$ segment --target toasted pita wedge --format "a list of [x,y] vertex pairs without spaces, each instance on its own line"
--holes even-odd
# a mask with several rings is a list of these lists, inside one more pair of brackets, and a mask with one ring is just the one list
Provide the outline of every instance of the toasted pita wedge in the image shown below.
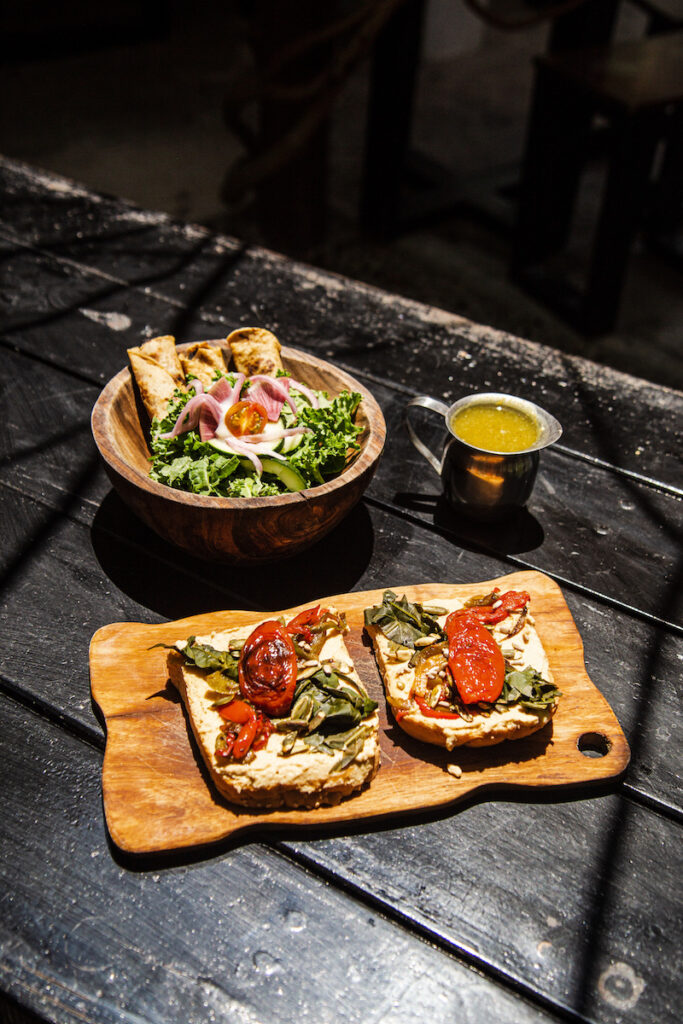
[[232,332],[227,338],[227,342],[230,347],[235,365],[238,371],[248,376],[259,374],[275,376],[278,370],[284,369],[280,356],[280,343],[274,334],[267,330],[259,328],[242,328]]
[[[378,625],[370,625],[365,627],[371,637],[387,698],[399,727],[415,738],[450,750],[457,746],[486,746],[525,737],[541,729],[551,720],[557,708],[558,698],[543,709],[531,710],[517,702],[503,708],[468,705],[465,709],[466,717],[432,717],[421,710],[415,699],[417,670],[407,663],[413,652],[406,648],[401,648],[387,638]],[[554,683],[547,656],[534,625],[532,617],[528,616],[521,631],[512,638],[508,634],[519,614],[514,612],[492,629],[492,634],[510,665],[521,672],[530,667],[538,672],[548,684]],[[451,612],[464,606],[459,599],[440,600],[436,603]],[[435,671],[446,664],[445,653],[439,658],[438,645],[434,645],[433,667]],[[447,614],[438,618],[440,625],[444,624]],[[439,677],[435,674],[432,682],[438,685]]]
[[184,388],[185,380],[183,370],[175,346],[175,339],[171,336],[160,336],[128,350],[128,354],[133,374],[147,412],[151,420],[155,417],[162,418],[166,411],[168,403],[176,388]]
[[186,377],[191,375],[199,379],[206,389],[214,382],[216,372],[224,373],[227,368],[223,350],[219,347],[205,341],[196,343],[179,355],[182,368]]
[[[186,641],[178,641],[178,650],[168,654],[168,669],[171,682],[181,694],[195,739],[214,785],[228,800],[241,805],[253,807],[315,807],[326,804],[334,804],[358,791],[374,777],[379,765],[378,715],[376,710],[362,720],[363,732],[357,742],[360,746],[349,764],[340,767],[342,751],[327,752],[321,747],[308,746],[300,737],[287,752],[287,733],[274,729],[263,749],[251,752],[241,761],[224,761],[216,752],[223,722],[213,702],[221,695],[211,689],[210,672],[190,665],[180,652]],[[349,675],[360,683],[348,651],[340,634],[326,635],[325,642],[317,657],[321,662],[331,658],[345,667]],[[225,651],[237,642],[245,640],[256,626],[251,625],[195,638],[195,642]]]

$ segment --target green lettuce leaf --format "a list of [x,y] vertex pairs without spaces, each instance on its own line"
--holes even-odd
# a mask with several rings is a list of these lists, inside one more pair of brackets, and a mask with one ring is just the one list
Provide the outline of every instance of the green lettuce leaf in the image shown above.
[[[151,431],[151,478],[168,486],[198,494],[228,497],[249,497],[270,496],[288,492],[279,479],[266,475],[258,479],[252,465],[241,459],[220,452],[207,442],[203,442],[196,431],[190,431],[172,438],[163,439],[161,435],[170,432],[192,394],[176,390],[163,419],[153,419]],[[320,409],[314,410],[299,392],[293,391],[293,396],[298,412],[298,422],[312,431],[288,456],[288,460],[302,476],[308,486],[315,486],[343,471],[349,459],[360,447],[357,439],[361,429],[353,421],[361,397],[358,393],[344,392],[332,400],[324,393],[318,393],[321,397]],[[295,419],[292,410],[285,404],[280,421],[285,426],[291,426]],[[234,383],[234,376],[225,374],[230,381]]]

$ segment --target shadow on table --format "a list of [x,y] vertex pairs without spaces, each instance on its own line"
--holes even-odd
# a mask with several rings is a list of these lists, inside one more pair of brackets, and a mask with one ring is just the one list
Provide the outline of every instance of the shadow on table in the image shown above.
[[281,609],[331,594],[350,591],[367,568],[374,548],[374,532],[368,512],[362,502],[327,536],[306,551],[285,561],[253,566],[233,566],[196,559],[161,539],[131,512],[114,491],[110,491],[101,504],[91,528],[93,551],[103,571],[119,589],[141,605],[167,618],[174,619],[224,608]]
[[[615,780],[600,780],[587,785],[535,788],[531,797],[528,788],[501,783],[473,789],[464,795],[439,807],[422,808],[343,821],[309,824],[265,824],[258,809],[240,808],[245,817],[261,818],[257,824],[244,826],[230,836],[209,843],[190,845],[171,850],[148,853],[130,853],[118,848],[107,831],[106,838],[111,857],[119,865],[129,871],[142,873],[193,865],[217,859],[241,848],[255,843],[278,848],[296,861],[306,863],[315,871],[320,870],[320,860],[312,844],[372,835],[397,833],[402,830],[453,820],[478,804],[489,801],[503,801],[508,804],[518,804],[522,809],[529,804],[551,806],[584,802],[589,792],[591,798],[607,797],[614,793]],[[200,769],[208,785],[209,781],[202,761]],[[375,897],[371,891],[365,895],[372,902]]]
[[462,545],[500,555],[528,552],[542,546],[545,531],[539,521],[525,508],[520,509],[507,520],[488,524],[455,512],[442,495],[427,495],[405,492],[394,495],[394,500],[397,506],[408,511],[431,517],[434,524],[442,533],[450,535]]

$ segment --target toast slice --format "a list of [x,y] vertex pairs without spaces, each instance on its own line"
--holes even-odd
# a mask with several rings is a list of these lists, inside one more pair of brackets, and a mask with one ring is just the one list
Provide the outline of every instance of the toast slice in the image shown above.
[[[416,739],[451,750],[458,746],[486,746],[523,738],[543,728],[553,717],[561,695],[554,684],[547,656],[529,610],[511,612],[500,622],[488,628],[505,659],[506,681],[501,698],[493,704],[464,704],[459,697],[448,668],[448,644],[439,630],[418,639],[414,647],[404,646],[387,636],[380,625],[367,621],[377,609],[370,609],[366,614],[366,628],[371,638],[387,699],[398,725]],[[463,600],[453,598],[439,601],[432,620],[442,630],[449,613],[464,608]]]
[[[244,806],[265,808],[286,807],[312,808],[325,804],[335,804],[356,793],[374,777],[379,765],[379,723],[376,704],[370,701],[358,676],[339,629],[326,629],[321,647],[314,655],[302,650],[298,660],[298,682],[289,718],[270,719],[273,729],[262,749],[249,751],[242,760],[225,759],[219,752],[224,736],[224,722],[219,712],[220,700],[228,700],[216,688],[216,673],[192,663],[184,651],[202,646],[216,651],[236,654],[256,627],[252,624],[178,642],[168,656],[169,678],[182,697],[193,734],[214,785],[228,800]],[[354,722],[339,718],[339,729],[324,721],[316,727],[315,720],[320,717],[321,699],[335,700],[334,693],[318,690],[318,683],[354,696],[363,713]]]

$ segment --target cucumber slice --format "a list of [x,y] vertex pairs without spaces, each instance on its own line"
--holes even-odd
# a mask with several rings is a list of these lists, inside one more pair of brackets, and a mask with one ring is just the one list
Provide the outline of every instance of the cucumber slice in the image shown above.
[[299,433],[284,438],[280,447],[278,450],[285,454],[295,450],[300,445],[304,435],[303,433]]
[[265,457],[261,459],[263,468],[263,472],[278,478],[287,489],[292,492],[300,491],[306,489],[306,484],[303,478],[295,468],[289,463],[283,460]]
[[[278,450],[281,447],[282,441],[281,437],[271,440],[267,439],[250,446],[256,455],[266,455]],[[232,455],[234,454],[241,455],[231,447],[228,439],[213,438],[207,442],[222,453]],[[267,435],[274,433],[279,430],[278,424],[272,424],[268,423],[262,432]]]

